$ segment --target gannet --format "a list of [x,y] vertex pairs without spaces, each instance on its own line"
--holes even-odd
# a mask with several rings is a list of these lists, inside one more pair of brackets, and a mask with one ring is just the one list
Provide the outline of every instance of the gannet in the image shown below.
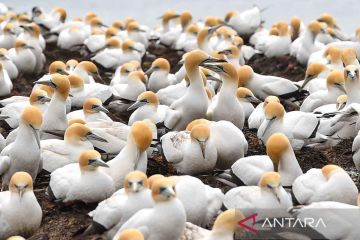
[[25,41],[21,40],[16,40],[15,45],[15,46],[8,51],[9,58],[11,59],[16,66],[19,72],[25,74],[29,74],[33,73],[36,66],[36,58],[32,51],[31,52],[32,47],[28,45]]
[[152,197],[155,202],[154,208],[144,209],[139,211],[135,214],[127,221],[122,226],[113,239],[117,239],[117,236],[123,231],[127,229],[133,228],[137,229],[147,236],[147,240],[160,240],[179,239],[185,227],[186,217],[184,209],[181,202],[176,198],[176,194],[174,190],[175,186],[175,183],[169,179],[159,179],[152,184]]
[[[191,131],[193,127],[199,124],[205,124],[209,125],[212,134],[214,138],[217,152],[217,161],[216,166],[221,169],[226,169],[230,168],[233,163],[238,159],[244,157],[248,150],[248,144],[242,131],[236,127],[233,123],[226,121],[222,121],[214,122],[203,119],[198,119],[189,123],[186,129],[187,131]],[[232,139],[232,141],[227,141],[227,139]]]
[[155,93],[161,89],[173,84],[176,80],[174,75],[169,73],[170,71],[170,65],[168,61],[163,58],[159,58],[154,61],[153,62],[150,68],[145,72],[149,77],[148,81],[147,86],[149,90],[155,92]]
[[153,199],[151,197],[151,191],[149,188],[149,182],[147,176],[142,171],[133,171],[126,175],[124,182],[124,188],[117,191],[109,198],[99,203],[96,209],[90,212],[89,215],[92,219],[92,224],[88,227],[84,233],[84,235],[94,234],[94,233],[106,235],[110,239],[112,239],[121,226],[133,215],[138,211],[145,208],[149,208],[153,207],[154,203]]
[[262,123],[258,130],[257,135],[260,140],[264,143],[266,143],[269,137],[274,133],[279,132],[285,134],[289,140],[292,146],[295,150],[300,149],[307,143],[312,139],[314,141],[322,141],[327,138],[321,134],[317,132],[318,127],[320,123],[316,116],[312,114],[299,111],[294,111],[286,113],[284,107],[279,103],[275,102],[271,102],[266,105],[264,110],[265,114],[265,118]]
[[137,70],[135,65],[131,62],[127,62],[117,68],[115,72],[114,76],[111,80],[110,85],[111,86],[118,84],[123,84],[127,83],[128,79],[128,75],[132,72],[136,70]]
[[104,121],[112,121],[110,117],[106,114],[110,112],[102,105],[102,101],[100,99],[96,98],[88,98],[84,103],[83,108],[84,109],[80,110],[73,111],[67,114],[67,119],[68,121],[75,118],[80,118],[85,120],[85,122]]
[[160,123],[158,122],[163,122],[168,107],[164,105],[159,105],[159,101],[157,96],[154,92],[148,91],[142,93],[138,96],[137,101],[128,108],[128,111],[135,110],[131,115],[128,122],[128,125],[132,125],[134,122],[143,120],[148,119],[152,120],[155,124]]
[[98,81],[102,82],[102,80],[97,67],[93,62],[89,61],[81,61],[81,62],[77,64],[73,71],[69,71],[69,74],[73,75],[77,75],[81,77],[83,80],[85,84],[92,83],[96,83],[94,82]]
[[162,150],[166,160],[174,165],[178,172],[185,174],[192,174],[208,172],[214,169],[217,159],[217,153],[214,140],[209,126],[204,124],[198,124],[193,127],[190,132],[186,131],[176,132],[169,132],[161,138],[162,146]]
[[9,191],[0,192],[0,220],[1,224],[0,233],[0,238],[3,239],[16,235],[20,235],[26,237],[32,236],[40,226],[42,218],[42,210],[33,192],[33,181],[31,176],[25,172],[15,172],[10,179],[9,187]]
[[43,169],[49,172],[53,172],[55,170],[68,164],[77,162],[81,153],[86,150],[92,150],[93,146],[89,140],[106,141],[106,140],[92,133],[90,128],[82,124],[78,123],[74,123],[65,130],[64,140],[56,139],[49,139],[41,141],[41,155],[43,162]]
[[[219,91],[215,100],[213,100],[208,109],[206,115],[209,120],[219,121],[220,120],[226,120],[231,122],[240,129],[242,129],[244,125],[245,119],[245,114],[241,104],[240,103],[237,98],[236,93],[238,86],[238,75],[235,67],[230,63],[225,63],[221,65],[213,65],[213,67],[208,67],[212,70],[218,73],[221,77],[223,83]],[[231,109],[231,111],[228,110]]]
[[327,85],[327,90],[321,90],[311,94],[305,99],[300,107],[300,111],[307,112],[311,112],[315,109],[326,104],[328,104],[335,103],[338,97],[345,93],[346,93],[344,82],[344,75],[343,71],[335,70],[333,70],[328,76],[326,81]]
[[228,191],[225,195],[224,204],[227,209],[234,208],[238,209],[243,212],[246,217],[256,212],[258,213],[257,219],[261,219],[279,217],[285,217],[289,216],[287,209],[293,206],[291,196],[287,193],[283,187],[281,182],[281,178],[280,174],[273,172],[265,172],[261,177],[258,186],[243,186],[234,188]]
[[48,103],[51,99],[48,97],[46,92],[40,89],[37,89],[33,90],[29,98],[28,97],[28,101],[16,102],[9,104],[8,104],[0,110],[1,113],[0,116],[6,116],[5,122],[12,128],[14,128],[18,127],[19,123],[19,119],[24,108],[30,104],[31,105],[36,107],[40,109],[43,114],[46,109],[47,109]]
[[225,22],[235,29],[240,36],[248,36],[252,34],[260,27],[261,23],[260,9],[256,6],[239,13],[237,12],[232,11],[226,14],[225,18]]
[[269,96],[265,98],[264,102],[260,103],[254,110],[251,114],[248,119],[248,125],[250,129],[258,129],[265,118],[264,111],[264,109],[269,102],[276,102],[280,103],[280,101],[278,97],[274,96]]
[[271,135],[266,144],[266,149],[267,155],[258,155],[242,158],[235,162],[231,167],[232,173],[242,181],[245,185],[252,186],[257,184],[262,175],[266,172],[275,171],[279,173],[282,179],[282,185],[286,187],[291,187],[295,178],[303,174],[289,141],[285,135],[281,133],[275,133]]
[[196,225],[192,224],[187,221],[185,227],[182,237],[179,239],[184,240],[230,240],[234,239],[235,232],[240,232],[242,229],[241,225],[236,224],[245,218],[241,211],[233,209],[230,209],[225,211],[218,215],[214,223],[214,225],[211,231],[207,229],[202,228]]
[[2,177],[2,189],[6,189],[10,179],[13,174],[18,171],[24,171],[29,173],[34,180],[39,172],[41,171],[42,164],[42,160],[40,156],[40,145],[39,130],[42,123],[42,113],[38,108],[31,106],[26,106],[22,113],[19,124],[18,134],[14,142],[3,149],[0,155],[0,174]]
[[51,173],[50,178],[49,187],[47,188],[47,192],[51,200],[60,200],[65,203],[76,201],[81,201],[87,203],[99,202],[109,197],[115,190],[114,182],[109,176],[98,169],[98,167],[109,167],[101,158],[101,154],[94,150],[87,150],[82,152],[78,159],[78,163],[73,163],[57,169]]
[[266,75],[262,75],[254,72],[252,68],[247,65],[245,65],[238,68],[239,83],[239,87],[245,87],[249,89],[253,92],[255,96],[261,99],[265,99],[266,97],[271,95],[276,96],[280,96],[278,97],[289,95],[291,96],[291,94],[297,92],[299,88],[292,82],[287,79],[275,76]]
[[174,130],[183,130],[189,122],[195,119],[204,117],[206,113],[208,105],[208,100],[206,92],[204,89],[203,83],[201,78],[199,66],[207,67],[209,65],[218,63],[224,61],[222,60],[216,59],[209,56],[205,53],[199,50],[196,50],[186,54],[184,61],[184,63],[188,77],[189,77],[190,85],[187,89],[185,95],[171,104],[170,108],[167,112],[164,123],[167,128]]
[[358,190],[355,184],[347,172],[337,165],[333,165],[329,164],[320,169],[314,168],[310,169],[304,174],[300,176],[294,181],[292,190],[295,197],[297,201],[301,204],[309,204],[314,202],[327,201],[334,201],[354,205],[357,203],[358,194]]
[[63,131],[67,128],[66,107],[66,99],[68,98],[70,89],[70,84],[67,76],[56,73],[49,76],[49,79],[39,80],[34,83],[39,84],[43,84],[48,85],[55,89],[55,92],[51,100],[47,109],[44,114],[43,124],[41,126],[42,135],[42,139],[46,139],[50,136],[42,132],[52,130],[59,130]]
[[17,79],[19,72],[16,66],[12,60],[10,58],[7,50],[3,48],[0,48],[0,64],[1,62],[4,68],[7,72],[11,80],[12,79]]
[[10,23],[7,23],[2,29],[2,33],[0,37],[0,47],[2,48],[9,49],[13,47],[17,38],[16,33],[14,28],[15,28],[14,24]]
[[131,129],[128,135],[126,144],[119,154],[113,159],[107,162],[110,168],[103,170],[111,176],[114,180],[116,189],[123,187],[123,181],[126,175],[130,172],[136,170],[146,172],[148,159],[146,151],[149,147],[153,138],[151,129],[147,123],[143,121],[139,121],[134,123],[131,127]]

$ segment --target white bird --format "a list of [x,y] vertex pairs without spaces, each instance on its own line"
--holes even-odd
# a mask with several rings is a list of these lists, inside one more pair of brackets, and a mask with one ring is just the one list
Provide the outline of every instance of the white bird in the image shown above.
[[158,91],[156,94],[158,96],[160,103],[161,104],[169,106],[175,101],[180,98],[185,94],[187,88],[190,84],[189,81],[189,77],[188,79],[187,74],[184,79],[180,80],[180,82],[176,84],[172,85],[169,86]]
[[84,151],[93,149],[93,144],[88,140],[92,139],[100,141],[106,141],[106,140],[92,133],[90,128],[82,124],[78,123],[74,123],[67,128],[64,136],[64,140],[56,139],[49,139],[41,141],[41,155],[43,162],[43,169],[49,172],[52,172],[68,164],[78,162],[80,154]]
[[[222,121],[214,122],[203,119],[197,119],[188,124],[186,130],[191,131],[193,127],[199,124],[204,124],[209,126],[212,138],[214,139],[217,153],[217,158],[216,167],[222,169],[226,169],[230,168],[233,163],[240,158],[244,157],[248,150],[248,144],[246,139],[242,131],[236,127],[233,123],[226,121]],[[231,139],[231,142],[226,140]]]
[[342,50],[342,54],[341,58],[344,65],[344,66],[353,65],[358,66],[360,65],[358,60],[357,57],[356,52],[354,48],[345,48],[343,49]]
[[165,114],[168,109],[168,107],[164,105],[159,105],[159,101],[157,96],[154,92],[148,91],[142,93],[138,96],[137,101],[128,108],[128,111],[135,110],[131,115],[128,122],[128,125],[132,125],[133,123],[137,121],[141,121],[146,119],[150,119],[151,120],[156,124],[164,121]]
[[289,28],[287,23],[282,21],[281,21],[276,24],[277,31],[278,29],[279,35],[277,36],[273,36],[271,35],[265,38],[261,41],[257,43],[258,44],[254,47],[258,50],[259,50],[264,53],[265,56],[269,58],[274,57],[282,56],[290,53],[290,50],[291,38],[289,34]]
[[43,80],[39,80],[34,83],[39,84],[43,84],[48,85],[55,89],[55,92],[51,100],[47,109],[44,114],[43,123],[41,127],[42,135],[42,139],[47,139],[45,138],[51,137],[49,135],[44,133],[44,131],[55,130],[65,131],[67,127],[66,108],[66,99],[68,98],[70,89],[70,83],[67,76],[56,73],[49,76],[49,78]]
[[136,60],[140,62],[142,57],[141,53],[142,51],[136,47],[134,42],[130,40],[127,40],[122,43],[121,46],[119,40],[115,38],[108,39],[109,48],[106,48],[95,55],[95,56],[90,59],[107,69],[115,69],[121,65],[132,60]]
[[105,32],[101,32],[97,34],[93,34],[88,37],[84,42],[84,44],[89,52],[92,53],[96,52],[103,48],[106,44],[106,41],[112,37],[115,37],[118,33],[118,29],[114,27],[108,27]]
[[257,135],[260,140],[264,143],[266,143],[269,137],[274,133],[278,132],[282,133],[287,136],[291,144],[294,149],[301,149],[305,145],[311,142],[322,141],[328,139],[317,131],[320,122],[314,114],[298,111],[294,111],[286,113],[284,107],[279,103],[275,102],[271,102],[266,105],[264,110],[265,114],[265,118],[258,130]]
[[98,167],[109,167],[101,158],[101,154],[94,150],[87,150],[82,152],[78,160],[78,163],[69,164],[63,167],[57,169],[51,173],[50,178],[49,187],[47,188],[47,192],[51,200],[61,201],[65,203],[69,203],[77,201],[88,203],[92,203],[101,201],[109,197],[115,190],[114,182],[109,176],[98,169]]
[[[245,119],[245,114],[241,104],[238,100],[236,94],[238,86],[238,75],[235,67],[230,63],[225,63],[220,66],[215,65],[211,69],[216,72],[220,75],[223,83],[218,93],[208,108],[206,116],[210,120],[218,121],[222,120],[226,120],[231,122],[240,129],[242,129],[244,125]],[[231,109],[231,111],[227,110]]]
[[46,13],[40,9],[36,7],[32,10],[33,17],[33,21],[48,29],[49,30],[65,22],[67,15],[67,13],[65,9],[60,7],[53,8],[49,13]]
[[345,87],[347,94],[348,100],[346,106],[348,106],[353,103],[360,103],[360,94],[359,96],[358,92],[360,89],[360,79],[359,75],[360,67],[358,66],[353,65],[349,65],[345,67],[344,71],[345,83]]
[[123,187],[124,179],[129,172],[136,170],[146,172],[148,159],[146,150],[148,149],[151,143],[153,138],[151,129],[147,123],[143,121],[140,121],[133,124],[127,138],[127,143],[118,155],[113,159],[107,162],[109,169],[102,169],[111,176],[114,180],[116,189]]
[[132,72],[138,69],[137,68],[137,67],[132,60],[129,62],[125,63],[117,68],[112,79],[111,78],[110,86],[112,86],[118,84],[126,84],[128,81],[128,75]]
[[40,147],[39,130],[42,123],[42,113],[38,108],[31,106],[27,106],[23,111],[20,117],[18,134],[14,142],[3,149],[0,155],[0,174],[2,177],[2,189],[6,189],[9,183],[10,178],[15,172],[22,171],[28,172],[34,180],[39,172],[41,171],[42,165],[42,160],[40,156]]
[[264,102],[263,102],[258,105],[257,106],[251,114],[248,119],[248,125],[250,129],[258,129],[265,118],[264,109],[269,102],[276,102],[280,103],[280,101],[278,97],[274,96],[269,96],[264,99]]
[[29,238],[39,229],[42,218],[42,210],[33,192],[33,181],[31,176],[25,172],[16,172],[11,177],[9,185],[9,191],[0,192],[0,221],[1,225],[0,232],[0,239],[6,239],[11,236],[20,235]]
[[11,91],[13,88],[13,84],[8,74],[6,69],[4,67],[2,63],[0,63],[0,86],[1,84],[0,95],[1,97],[5,96],[10,95]]
[[360,198],[358,198],[358,202],[357,206],[346,204],[340,202],[332,201],[324,201],[311,203],[310,205],[304,206],[296,206],[290,210],[291,214],[298,219],[304,222],[308,219],[321,219],[322,223],[320,222],[313,227],[314,230],[321,234],[324,238],[329,239],[355,239],[360,234],[360,230],[354,223],[358,222],[360,218]]
[[262,75],[254,72],[252,68],[247,65],[245,65],[238,68],[239,84],[240,87],[245,87],[249,89],[253,92],[255,96],[261,99],[265,99],[266,97],[271,95],[280,97],[285,95],[291,95],[297,92],[299,88],[292,82],[287,79],[275,76],[266,75]]
[[186,54],[184,62],[187,74],[189,78],[190,84],[186,91],[184,96],[172,103],[169,110],[167,112],[164,123],[166,127],[170,129],[177,130],[181,130],[185,129],[187,124],[193,120],[204,117],[206,113],[208,105],[208,98],[201,77],[199,66],[201,65],[205,67],[212,64],[216,63],[223,62],[223,60],[215,59],[209,56],[205,53],[199,50],[196,50]]
[[7,50],[3,48],[0,48],[0,64],[1,62],[4,68],[7,72],[11,80],[12,79],[17,79],[19,72],[16,66],[12,60],[10,58]]
[[239,13],[234,11],[229,12],[226,16],[225,18],[225,22],[235,29],[240,36],[248,35],[248,36],[252,34],[260,27],[261,23],[261,10],[256,6]]
[[191,131],[171,132],[164,135],[161,139],[163,153],[167,161],[173,164],[178,172],[185,174],[194,174],[207,172],[213,170],[216,164],[217,158],[217,153],[215,145],[215,139],[212,135],[209,126],[204,124],[199,124],[192,127]]
[[106,114],[110,112],[102,105],[102,101],[100,99],[93,97],[94,98],[89,98],[84,102],[82,110],[79,110],[73,111],[67,114],[67,121],[77,118],[83,119],[86,122],[107,121],[112,121],[110,117]]
[[2,48],[9,49],[13,47],[15,43],[17,36],[16,37],[15,27],[13,23],[8,22],[2,29],[2,33],[0,37],[0,47]]
[[295,179],[303,173],[292,148],[289,141],[286,136],[280,133],[274,133],[268,140],[266,144],[266,149],[267,155],[258,155],[242,158],[235,162],[231,167],[232,173],[238,178],[246,185],[251,186],[256,185],[259,181],[262,175],[266,172],[274,171],[279,173],[282,179],[282,185],[286,187],[291,187]]
[[8,53],[9,57],[16,66],[19,72],[25,74],[29,74],[33,73],[36,66],[36,58],[32,51],[31,52],[32,47],[28,45],[25,41],[21,40],[16,40],[14,48],[9,49]]
[[168,86],[173,84],[176,80],[176,78],[174,74],[170,74],[170,66],[169,61],[163,58],[159,58],[153,61],[151,67],[144,73],[148,75],[149,75],[148,83],[147,85],[149,90],[155,92],[155,93],[164,88]]
[[207,229],[202,228],[187,221],[185,227],[183,234],[180,240],[233,240],[235,232],[238,232],[242,230],[242,227],[240,225],[236,224],[246,217],[238,210],[230,209],[225,211],[218,215],[214,223],[213,227],[211,231]]
[[152,196],[155,203],[155,207],[141,210],[136,213],[127,221],[122,226],[113,239],[118,239],[117,236],[123,231],[127,229],[134,228],[142,232],[148,240],[160,240],[179,239],[185,227],[186,217],[183,205],[177,198],[174,190],[175,186],[175,183],[169,179],[159,179],[152,184]]
[[307,112],[311,112],[317,108],[324,105],[328,104],[335,103],[338,97],[345,93],[346,93],[345,86],[344,74],[343,71],[335,70],[334,70],[328,75],[327,80],[327,90],[321,90],[311,94],[304,100],[300,107],[300,111]]
[[19,119],[24,108],[30,104],[31,105],[36,107],[40,109],[43,114],[46,109],[47,109],[48,103],[51,100],[47,95],[46,91],[39,89],[35,89],[37,90],[33,90],[29,98],[28,97],[28,101],[18,102],[11,103],[0,109],[1,114],[0,116],[6,117],[5,122],[12,128],[17,128],[19,124]]
[[81,62],[77,64],[75,68],[73,70],[68,72],[71,75],[77,75],[81,77],[85,84],[92,83],[96,83],[94,82],[98,81],[102,82],[102,80],[97,67],[93,62],[89,61],[81,61]]
[[[303,37],[299,38],[298,39],[297,41],[293,42],[291,51],[292,55],[296,57],[299,63],[303,65],[306,65],[310,56],[312,53],[322,49],[324,46],[322,43],[315,41],[316,37],[320,32],[324,32],[324,30],[320,23],[316,21],[311,21],[308,25]],[[295,42],[297,42],[296,46]]]
[[258,219],[272,218],[277,217],[285,217],[289,216],[287,209],[293,206],[291,196],[286,192],[281,183],[281,178],[280,174],[273,172],[267,172],[262,175],[258,186],[243,186],[234,188],[228,191],[225,195],[224,204],[227,209],[234,208],[239,209],[245,216],[249,216],[255,212],[258,212]]
[[355,184],[347,172],[337,165],[333,165],[329,164],[320,169],[314,168],[310,169],[304,174],[300,176],[294,181],[292,190],[295,197],[297,201],[301,204],[309,204],[314,202],[327,201],[334,201],[354,205],[357,203],[358,194],[358,190]]
[[107,101],[111,96],[112,98],[113,93],[112,88],[107,85],[95,82],[89,84],[85,84],[83,79],[80,76],[76,75],[69,75],[68,77],[70,82],[71,88],[70,93],[72,97],[71,98],[71,103],[72,107],[82,107],[89,98],[96,98],[103,102]]
[[62,49],[71,50],[69,51],[74,50],[86,40],[89,35],[89,33],[83,28],[76,26],[72,26],[61,31],[58,37],[57,42],[57,46]]
[[124,188],[117,191],[112,196],[98,204],[97,208],[89,213],[89,216],[92,217],[92,224],[85,230],[84,235],[95,234],[101,234],[106,235],[107,238],[112,239],[121,226],[133,215],[138,211],[145,208],[149,208],[153,207],[154,203],[153,199],[151,197],[151,191],[149,188],[149,181],[145,173],[138,171],[128,173],[124,180]]
[[307,68],[305,78],[301,85],[300,89],[303,89],[307,91],[311,94],[318,91],[323,90],[327,90],[327,87],[326,80],[331,70],[324,64],[320,63],[311,63]]

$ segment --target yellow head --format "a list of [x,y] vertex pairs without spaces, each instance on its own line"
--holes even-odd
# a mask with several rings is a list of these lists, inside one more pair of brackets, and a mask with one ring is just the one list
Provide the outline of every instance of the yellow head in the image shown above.
[[56,61],[52,62],[49,66],[49,70],[48,68],[50,74],[58,73],[60,74],[67,75],[66,70],[66,66],[64,62],[60,61]]
[[344,83],[345,81],[343,71],[335,70],[334,70],[330,72],[327,78],[327,86],[328,88],[333,87],[339,88],[341,90],[345,92]]
[[236,231],[240,231],[243,229],[239,226],[238,222],[244,219],[245,217],[241,211],[240,210],[232,209],[228,209],[220,214],[216,219],[214,223],[213,230],[211,231],[215,232],[218,231],[222,232],[224,231],[229,232],[234,234]]
[[122,231],[117,240],[144,240],[144,236],[143,235],[139,230],[135,229],[127,229],[123,231]]
[[347,102],[348,97],[346,96],[348,95],[340,95],[337,99],[336,103],[336,107],[337,111],[338,111],[344,108]]
[[36,129],[40,129],[42,122],[42,113],[39,109],[39,108],[29,105],[30,106],[26,106],[22,112],[21,116],[22,122],[30,126],[31,128]]
[[50,101],[51,100],[48,96],[47,92],[38,88],[34,90],[33,90],[29,98],[29,101],[31,105],[38,103],[42,104]]
[[322,173],[325,178],[328,179],[335,173],[341,171],[345,171],[340,167],[336,165],[330,164],[325,166],[321,169],[322,171]]
[[355,49],[351,48],[344,48],[342,51],[342,55],[341,57],[343,62],[345,66],[352,64],[357,60],[357,57]]
[[148,189],[149,187],[149,182],[147,177],[146,174],[140,171],[133,171],[129,173],[128,173],[125,178],[124,181],[124,188],[127,193],[131,192],[136,193],[144,189]]
[[254,73],[252,68],[250,66],[246,65],[239,67],[238,70],[239,83],[238,86],[241,87],[245,87],[248,82],[248,81],[252,79]]
[[165,202],[170,200],[176,197],[175,188],[175,182],[168,178],[160,178],[158,179],[152,183],[151,192],[152,190],[152,197],[155,202]]
[[23,172],[17,172],[12,175],[12,176],[9,183],[9,189],[11,193],[18,194],[20,197],[21,198],[25,193],[34,191],[33,190],[33,182],[32,178],[29,173]]
[[[268,139],[266,145],[266,150],[267,154],[273,162],[276,167],[276,168],[286,152],[290,149],[292,149],[292,148],[288,139],[284,134],[280,133],[273,133]],[[273,170],[277,171],[277,168]]]
[[71,75],[68,76],[68,77],[70,84],[71,88],[83,88],[84,86],[84,81],[82,77],[78,75],[71,74]]
[[148,125],[144,122],[140,121],[136,122],[131,126],[131,131],[130,133],[138,149],[142,152],[146,151],[150,145],[152,141],[152,132]]
[[281,103],[275,102],[269,102],[266,106],[264,110],[266,119],[270,120],[273,119],[282,119],[285,113],[285,110]]
[[101,157],[100,153],[94,150],[87,150],[82,152],[79,158],[79,166],[82,171],[94,171],[99,167],[109,167],[102,159],[101,161]]
[[65,132],[64,139],[67,141],[73,142],[86,141],[87,139],[87,135],[90,134],[91,134],[91,129],[85,125],[78,123],[74,123],[67,128]]

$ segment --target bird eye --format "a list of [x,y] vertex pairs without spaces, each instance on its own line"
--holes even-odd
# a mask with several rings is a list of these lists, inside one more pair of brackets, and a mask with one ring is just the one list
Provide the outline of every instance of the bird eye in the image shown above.
[[143,185],[143,180],[141,180],[139,181],[138,182],[139,185]]
[[129,182],[129,186],[132,186],[133,184],[133,182]]
[[273,188],[271,185],[267,184],[267,187],[271,189]]

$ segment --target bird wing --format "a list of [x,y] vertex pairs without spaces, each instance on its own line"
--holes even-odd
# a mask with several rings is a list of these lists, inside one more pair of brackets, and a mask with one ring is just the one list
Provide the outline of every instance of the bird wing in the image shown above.
[[162,150],[165,157],[168,162],[177,163],[175,162],[180,162],[183,158],[182,147],[185,141],[189,140],[190,136],[189,133],[183,131],[181,132],[170,132],[166,134],[161,138]]
[[167,111],[166,116],[165,114],[164,124],[167,128],[172,129],[174,128],[181,118],[181,112],[177,110],[172,109],[174,108],[169,108]]
[[0,156],[0,175],[2,175],[9,169],[10,165],[10,160],[9,156]]
[[261,86],[262,89],[266,94],[271,95],[278,96],[287,94],[293,92],[297,91],[298,89],[291,81],[284,79],[276,77],[275,77],[271,79],[273,80]]
[[317,169],[313,168],[314,169],[310,169],[307,173],[302,175],[295,179],[292,189],[297,201],[302,204],[306,204],[312,197],[322,185],[326,183],[326,179],[323,176],[321,169]]
[[186,222],[184,231],[182,236],[181,236],[180,240],[191,240],[204,239],[208,234],[209,236],[210,231],[200,227],[196,225],[189,222]]

